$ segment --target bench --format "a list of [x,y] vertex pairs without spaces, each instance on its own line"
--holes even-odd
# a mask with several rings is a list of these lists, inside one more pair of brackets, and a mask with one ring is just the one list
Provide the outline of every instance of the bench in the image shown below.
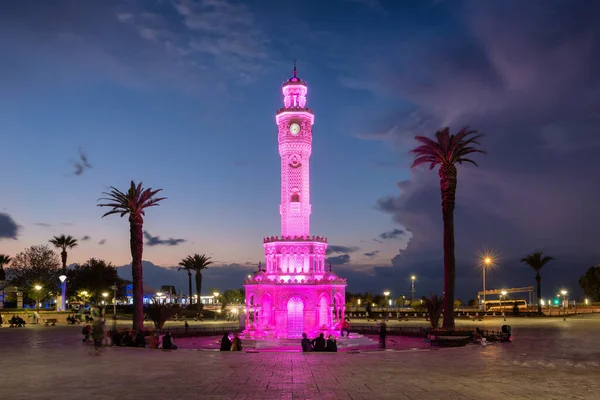
[[430,342],[431,346],[450,347],[458,347],[465,346],[471,342],[472,338],[469,336],[430,336]]
[[44,319],[44,326],[55,326],[58,321],[57,319]]

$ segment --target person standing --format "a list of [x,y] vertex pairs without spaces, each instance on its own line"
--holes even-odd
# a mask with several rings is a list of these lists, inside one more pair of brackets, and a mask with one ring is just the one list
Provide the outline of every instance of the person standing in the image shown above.
[[380,347],[385,349],[386,347],[386,340],[387,328],[386,324],[384,320],[382,320],[379,327],[379,331]]

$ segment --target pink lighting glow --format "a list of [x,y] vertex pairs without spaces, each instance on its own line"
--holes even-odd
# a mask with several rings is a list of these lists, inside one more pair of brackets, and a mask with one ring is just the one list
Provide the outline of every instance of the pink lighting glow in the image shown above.
[[265,268],[259,265],[259,270],[245,280],[247,314],[245,336],[256,339],[271,338],[300,337],[304,331],[312,338],[321,332],[339,334],[339,325],[345,316],[345,294],[346,280],[338,277],[325,264],[327,241],[325,237],[310,235],[310,217],[312,209],[310,201],[310,158],[312,150],[312,127],[315,115],[306,106],[308,88],[305,82],[298,77],[295,64],[293,77],[284,83],[282,88],[284,108],[277,110],[278,141],[281,160],[281,195],[279,209],[281,217],[281,237],[273,236],[264,238]]

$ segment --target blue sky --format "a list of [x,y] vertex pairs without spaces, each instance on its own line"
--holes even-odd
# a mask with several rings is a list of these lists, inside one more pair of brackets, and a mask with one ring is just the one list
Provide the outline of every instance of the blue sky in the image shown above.
[[[121,1],[87,2],[59,0],[50,2],[4,2],[0,7],[0,136],[5,149],[0,164],[4,173],[0,212],[0,252],[14,254],[57,233],[89,238],[70,254],[70,261],[81,262],[93,255],[120,265],[130,262],[127,220],[114,217],[102,219],[95,202],[110,185],[124,190],[131,179],[153,188],[163,188],[168,200],[147,213],[145,229],[154,237],[186,240],[178,245],[145,246],[144,258],[161,266],[172,266],[189,253],[209,253],[222,267],[221,274],[244,273],[262,259],[262,236],[279,234],[279,170],[274,113],[281,104],[280,84],[290,76],[293,58],[298,59],[299,75],[309,84],[308,103],[315,113],[312,165],[312,233],[328,236],[341,273],[356,281],[348,290],[406,290],[406,278],[413,273],[421,276],[426,291],[441,291],[439,188],[435,172],[409,170],[414,134],[431,134],[446,124],[455,130],[468,123],[486,134],[484,145],[489,154],[478,168],[461,168],[457,212],[457,259],[459,263],[458,293],[470,298],[479,283],[476,262],[479,252],[491,248],[504,256],[506,273],[498,272],[498,286],[531,284],[534,276],[517,259],[538,248],[562,260],[549,274],[553,285],[571,285],[575,291],[577,275],[565,280],[560,271],[571,263],[582,271],[597,261],[597,226],[588,222],[597,213],[587,175],[598,166],[593,156],[599,144],[599,76],[591,67],[598,59],[598,29],[591,17],[599,7],[593,2],[575,1],[569,6],[557,1],[409,1],[345,0],[311,1]],[[81,148],[93,167],[74,175]]]

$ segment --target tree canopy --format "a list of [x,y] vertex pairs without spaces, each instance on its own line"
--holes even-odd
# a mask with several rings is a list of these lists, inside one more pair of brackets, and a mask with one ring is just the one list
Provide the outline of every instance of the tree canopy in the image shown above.
[[118,287],[127,282],[119,277],[116,269],[111,263],[101,259],[92,258],[81,264],[75,264],[73,268],[69,269],[67,273],[69,295],[73,296],[82,291],[87,291],[92,302],[101,302],[103,292],[108,292],[111,299],[113,291],[110,289],[115,283]]
[[47,245],[34,245],[15,256],[12,260],[10,267],[6,269],[7,281],[9,285],[17,286],[23,289],[28,293],[30,297],[35,293],[34,289],[35,285],[39,285],[43,288],[35,296],[43,299],[50,295],[54,295],[58,292],[60,284],[59,277],[61,273],[61,264],[58,255]]
[[594,266],[589,268],[585,274],[579,279],[579,283],[585,294],[585,295],[589,297],[591,301],[596,302],[600,302],[600,266]]

